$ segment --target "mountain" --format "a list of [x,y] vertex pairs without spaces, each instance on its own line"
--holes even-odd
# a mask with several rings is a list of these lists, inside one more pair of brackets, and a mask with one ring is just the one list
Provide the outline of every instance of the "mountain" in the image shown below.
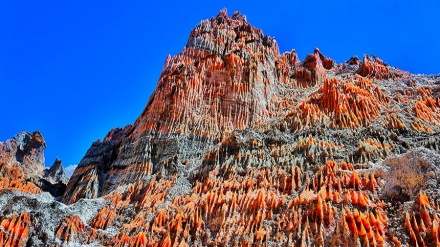
[[440,76],[414,75],[387,64],[376,56],[353,57],[340,64],[327,57],[318,49],[301,61],[294,50],[281,54],[276,40],[250,24],[244,15],[236,12],[230,17],[223,9],[217,16],[199,23],[191,32],[185,48],[176,56],[167,58],[156,88],[142,113],[133,125],[111,130],[102,141],[94,142],[75,170],[59,202],[38,190],[17,191],[13,186],[0,193],[1,225],[0,243],[16,245],[164,246],[439,246],[440,201]]
[[48,169],[46,168],[44,171],[44,175],[42,180],[41,178],[41,180],[43,184],[43,190],[49,192],[54,196],[58,197],[63,195],[65,191],[68,180],[66,173],[66,171],[62,165],[62,161],[56,158],[56,159],[53,165]]

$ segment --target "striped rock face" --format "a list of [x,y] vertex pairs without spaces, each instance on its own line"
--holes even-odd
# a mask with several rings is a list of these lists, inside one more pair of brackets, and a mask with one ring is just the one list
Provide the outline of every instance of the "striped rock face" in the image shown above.
[[[30,217],[16,206],[5,215],[0,241],[14,241],[16,246],[29,241],[50,245],[64,244],[118,246],[440,246],[439,226],[440,222],[440,77],[410,74],[388,65],[377,57],[366,55],[361,59],[354,57],[339,65],[316,49],[301,62],[294,50],[281,54],[276,41],[248,23],[246,17],[237,12],[230,17],[222,10],[216,17],[200,22],[191,32],[184,50],[176,56],[167,58],[156,88],[144,110],[133,125],[111,130],[103,140],[93,143],[73,174],[59,203],[40,200],[32,207],[24,198],[20,201],[30,213]],[[17,219],[23,219],[18,228],[9,226]],[[23,228],[23,240],[13,234]],[[45,222],[49,227],[39,227],[32,222]],[[8,203],[0,201],[0,209],[7,208]]]
[[179,55],[167,58],[157,86],[144,111],[132,126],[111,131],[102,142],[94,143],[73,175],[63,201],[70,204],[81,198],[93,198],[104,195],[115,188],[149,176],[162,170],[164,163],[179,163],[183,160],[189,160],[193,163],[226,133],[249,128],[258,129],[284,114],[297,100],[297,93],[291,90],[296,87],[307,88],[322,82],[326,74],[326,69],[332,69],[335,63],[317,50],[301,64],[294,51],[280,55],[276,40],[266,35],[260,30],[250,25],[244,16],[238,14],[229,19],[226,12],[221,12],[217,17],[200,22],[191,33],[185,48]]

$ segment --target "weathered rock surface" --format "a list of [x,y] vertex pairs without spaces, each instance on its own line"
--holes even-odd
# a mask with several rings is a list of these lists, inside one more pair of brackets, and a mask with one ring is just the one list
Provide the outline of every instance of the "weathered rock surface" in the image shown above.
[[44,175],[42,179],[40,179],[40,182],[42,187],[44,191],[48,191],[51,194],[56,197],[62,196],[64,193],[69,179],[67,178],[65,169],[62,165],[62,161],[57,158],[53,164],[48,170],[47,167],[44,171]]
[[[93,143],[70,179],[61,201],[69,206],[56,202],[48,212],[43,211],[44,204],[50,204],[43,195],[26,195],[19,192],[7,192],[0,196],[0,207],[5,221],[0,238],[19,246],[25,243],[120,246],[439,246],[440,207],[439,178],[440,76],[411,75],[390,66],[375,56],[354,57],[340,64],[327,57],[317,48],[301,62],[294,51],[280,54],[276,41],[248,23],[246,17],[237,12],[230,17],[222,10],[216,17],[200,22],[191,33],[186,46],[180,54],[167,58],[156,89],[143,112],[133,125],[111,130],[103,140]],[[28,229],[22,238],[9,226],[11,221],[22,222],[16,229]],[[39,222],[46,222],[50,227],[39,230]],[[83,211],[72,210],[84,207]]]
[[37,194],[43,191],[48,191],[55,196],[60,196],[64,193],[68,180],[65,176],[65,173],[60,160],[56,160],[53,166],[49,169],[45,169],[44,162],[45,162],[44,151],[46,144],[44,139],[40,132],[37,131],[32,133],[24,132],[20,132],[12,139],[0,143],[0,189],[18,190],[29,193]]
[[46,192],[39,194],[27,194],[20,191],[12,190],[0,190],[0,217],[1,221],[0,234],[0,246],[82,246],[90,235],[91,227],[81,226],[81,222],[89,222],[96,216],[98,212],[106,203],[104,199],[85,200],[81,200],[73,205],[67,206],[54,200],[52,196]]
[[66,172],[63,166],[62,165],[62,161],[57,158],[53,164],[48,170],[47,167],[44,171],[44,175],[43,178],[49,182],[53,184],[62,183],[67,184],[68,180],[67,175],[66,177]]
[[8,189],[19,190],[31,193],[39,193],[42,191],[39,187],[39,178],[42,177],[44,168],[44,155],[43,153],[46,146],[45,141],[40,132],[37,131],[33,133],[23,132],[18,133],[14,138],[0,143],[0,173],[1,177],[0,184],[0,189]]

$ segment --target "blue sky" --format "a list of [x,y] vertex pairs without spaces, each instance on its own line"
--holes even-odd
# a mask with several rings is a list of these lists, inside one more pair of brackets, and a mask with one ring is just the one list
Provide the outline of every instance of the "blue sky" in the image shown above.
[[202,20],[216,15],[220,9],[227,8],[230,16],[236,9],[246,15],[249,22],[271,36],[275,36],[282,52],[296,49],[301,60],[317,46],[325,54],[340,63],[355,55],[375,54],[391,65],[413,73],[440,74],[440,32],[438,15],[439,5],[436,1],[338,1],[170,1],[153,4],[148,1],[83,1],[27,1],[0,1],[0,81],[1,89],[0,140],[11,138],[18,132],[40,130],[47,141],[46,165],[50,166],[57,157],[63,160],[64,166],[78,163],[93,141],[103,138],[110,129],[132,123],[142,111],[155,87],[167,54],[175,55],[183,49],[192,28]]

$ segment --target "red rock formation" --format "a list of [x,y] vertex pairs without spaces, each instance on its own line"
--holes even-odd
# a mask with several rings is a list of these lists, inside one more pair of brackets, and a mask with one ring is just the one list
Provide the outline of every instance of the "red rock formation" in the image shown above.
[[[154,136],[167,134],[213,138],[220,138],[223,133],[239,129],[258,128],[283,114],[285,110],[291,108],[297,101],[297,94],[284,94],[283,87],[310,87],[323,82],[327,70],[334,68],[334,61],[326,57],[316,48],[314,54],[310,55],[301,63],[294,51],[280,54],[276,40],[263,34],[261,30],[254,27],[238,15],[229,19],[225,11],[221,11],[217,17],[200,22],[191,33],[186,46],[182,52],[175,56],[167,58],[157,86],[142,114],[136,121],[133,127],[129,126],[123,130],[112,131],[105,137],[103,142],[95,143],[95,147],[101,154],[106,153],[103,149],[105,145],[110,149],[122,145],[117,152],[121,155],[110,155],[98,161],[94,156],[84,160],[73,175],[69,184],[64,202],[71,203],[81,198],[93,198],[108,193],[97,185],[110,189],[117,185],[122,185],[133,179],[131,170],[139,170],[135,167],[149,165],[147,174],[137,173],[138,179],[160,169],[160,162],[151,162],[155,157],[148,158],[134,146],[147,142],[151,142]],[[120,182],[98,181],[102,170],[110,177],[115,177]],[[145,143],[143,149],[150,148],[150,156],[154,151],[154,143]],[[117,157],[111,165],[102,164]]]
[[37,131],[32,134],[25,132],[18,133],[14,138],[0,143],[0,189],[6,189],[17,190],[29,193],[41,193],[40,185],[38,181],[43,175],[44,165],[44,157],[43,152],[46,146],[45,142],[40,132]]
[[[281,244],[301,244],[304,240],[318,243],[331,236],[334,243],[347,243],[346,247],[355,242],[383,244],[386,238],[387,219],[384,206],[374,194],[379,186],[373,174],[358,175],[351,164],[329,161],[317,172],[312,181],[298,166],[289,171],[278,167],[272,169],[250,170],[245,174],[238,175],[233,167],[220,170],[214,170],[201,182],[196,184],[189,195],[182,195],[175,198],[167,209],[154,210],[165,203],[161,198],[153,199],[157,193],[161,194],[173,186],[171,181],[154,181],[129,190],[120,197],[116,194],[111,205],[120,208],[128,207],[130,200],[144,201],[136,207],[150,210],[146,212],[141,210],[131,223],[122,226],[123,231],[131,232],[134,230],[139,233],[131,238],[132,246],[150,246],[146,243],[160,243],[167,246],[178,245],[185,245],[188,239],[201,238],[207,234],[211,235],[212,240],[206,240],[208,245],[228,244],[237,245],[241,236],[251,236],[247,240],[241,239],[248,244],[262,244],[267,241],[275,241]],[[128,235],[122,235],[113,240],[119,244],[128,241]],[[306,189],[292,198],[305,182]],[[96,218],[100,219],[109,210],[105,209]],[[145,216],[151,213],[155,215],[149,222]],[[135,190],[142,191],[144,187],[147,193],[139,194]],[[277,222],[269,226],[263,222]],[[139,197],[133,197],[129,195],[139,195]],[[374,208],[373,212],[368,210]]]
[[40,188],[33,183],[22,179],[12,180],[12,181],[6,178],[2,177],[1,179],[0,177],[0,189],[3,189],[16,190],[28,193],[35,194],[41,193],[42,191]]
[[412,213],[406,212],[405,221],[405,226],[407,230],[413,246],[440,246],[440,236],[438,231],[439,221],[440,212],[438,206],[432,207],[429,198],[426,194],[419,194],[419,200],[418,205],[419,209]]
[[22,212],[22,213],[18,215],[14,215],[10,218],[5,218],[0,222],[1,227],[0,232],[0,245],[3,246],[17,247],[25,245],[27,241],[31,223],[31,218],[26,212]]
[[157,86],[144,111],[136,122],[133,134],[135,136],[147,131],[154,131],[160,133],[195,134],[209,136],[216,136],[224,130],[242,129],[255,126],[266,119],[274,116],[277,111],[270,105],[277,97],[272,93],[276,76],[276,70],[272,67],[273,59],[279,56],[278,45],[274,39],[263,35],[262,31],[252,26],[243,19],[235,18],[228,18],[226,12],[220,12],[217,17],[200,22],[191,33],[187,44],[183,51],[173,58],[168,57]]
[[[112,130],[103,140],[94,143],[73,174],[62,200],[72,206],[58,208],[63,214],[48,243],[112,245],[117,246],[343,246],[439,246],[439,159],[440,144],[438,132],[440,123],[438,78],[405,74],[373,56],[365,56],[362,62],[356,57],[339,65],[316,49],[301,62],[295,51],[280,54],[276,41],[248,23],[245,17],[236,11],[231,18],[222,10],[215,18],[203,21],[193,30],[183,51],[176,56],[167,58],[156,89],[143,112],[134,125]],[[84,222],[74,212],[75,206],[85,202],[97,202],[103,199]],[[0,185],[11,187],[10,181],[1,180]],[[7,231],[2,232],[0,240],[6,239]],[[3,173],[15,175],[14,168]],[[427,148],[408,151],[421,146]]]
[[[20,132],[12,139],[0,143],[0,189],[4,189],[20,191],[33,194],[38,194],[44,191],[50,191],[50,193],[54,193],[58,189],[57,197],[63,193],[67,182],[66,180],[54,182],[55,173],[54,175],[44,174],[50,170],[45,170],[44,161],[44,149],[47,147],[45,141],[40,132],[36,131],[34,133]],[[61,165],[61,160],[58,165],[56,161],[51,170],[54,174],[56,169],[60,173],[65,172]]]
[[418,118],[425,121],[429,123],[440,124],[440,106],[438,100],[437,101],[432,97],[430,96],[430,92],[428,91],[423,91],[423,87],[419,89],[420,94],[422,94],[421,98],[414,104],[414,110]]
[[56,232],[56,236],[62,240],[64,241],[71,242],[73,241],[78,242],[84,242],[84,236],[83,234],[85,230],[85,225],[77,215],[70,215],[61,223]]
[[140,232],[135,238],[130,246],[131,247],[142,247],[147,246],[148,242],[147,237],[145,232]]
[[360,76],[368,77],[381,80],[384,79],[391,79],[396,78],[402,76],[401,71],[400,71],[396,69],[392,69],[387,65],[380,59],[378,57],[365,55],[361,66],[357,72]]
[[361,126],[367,126],[371,124],[373,120],[379,117],[382,109],[388,105],[390,101],[389,97],[384,94],[380,88],[367,79],[356,76],[350,80],[336,79],[338,78],[325,79],[322,86],[316,91],[310,94],[307,99],[301,102],[296,109],[291,111],[287,116],[289,121],[293,122],[295,130],[307,128],[317,125],[318,123],[331,128],[357,128]]
[[332,69],[335,63],[332,59],[326,57],[320,52],[318,48],[315,48],[314,54],[308,55],[304,61],[299,65],[301,66],[296,66],[294,72],[293,77],[298,80],[297,84],[298,86],[305,87],[315,86],[317,84],[322,82],[326,75],[326,70]]

